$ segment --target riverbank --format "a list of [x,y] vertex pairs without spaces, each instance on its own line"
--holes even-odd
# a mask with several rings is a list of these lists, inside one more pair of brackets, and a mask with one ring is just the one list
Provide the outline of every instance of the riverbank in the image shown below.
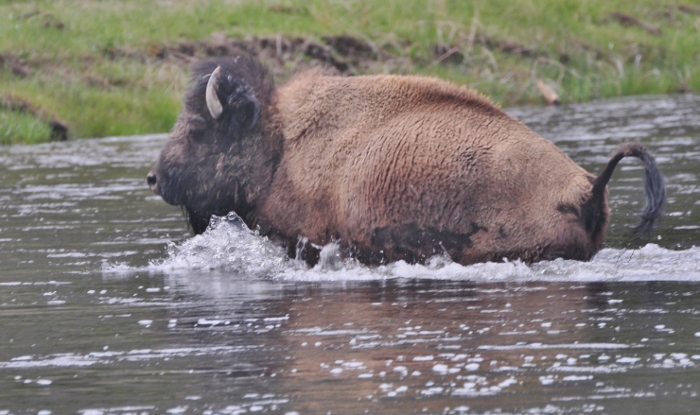
[[687,0],[642,0],[632,3],[620,0],[573,2],[557,0],[531,0],[479,2],[397,0],[375,1],[289,0],[231,1],[215,0],[141,2],[134,0],[115,2],[88,0],[79,3],[66,1],[40,1],[0,4],[0,143],[37,142],[55,139],[168,132],[177,117],[191,62],[202,57],[228,55],[244,51],[259,55],[281,82],[300,69],[321,64],[331,66],[345,75],[388,73],[436,76],[478,89],[504,106],[545,102],[537,86],[541,81],[555,90],[564,104],[614,96],[700,92],[700,7]]

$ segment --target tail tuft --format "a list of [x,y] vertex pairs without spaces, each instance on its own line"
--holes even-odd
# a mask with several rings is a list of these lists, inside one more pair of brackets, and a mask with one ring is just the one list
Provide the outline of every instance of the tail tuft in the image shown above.
[[644,208],[640,214],[641,219],[639,223],[633,228],[633,232],[639,237],[648,237],[651,233],[653,229],[655,221],[662,215],[666,199],[665,181],[653,156],[639,143],[626,143],[619,146],[613,154],[611,159],[603,172],[595,181],[593,191],[594,194],[602,194],[616,166],[621,159],[625,157],[635,157],[639,159],[643,162],[645,169],[645,187],[646,203]]

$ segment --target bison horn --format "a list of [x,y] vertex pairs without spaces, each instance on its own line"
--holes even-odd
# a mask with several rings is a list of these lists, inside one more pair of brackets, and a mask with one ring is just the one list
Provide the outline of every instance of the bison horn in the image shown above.
[[218,86],[218,82],[220,70],[220,66],[218,66],[212,73],[207,84],[206,91],[206,103],[208,108],[211,115],[214,120],[218,119],[221,115],[223,111],[223,107],[218,97],[216,90]]

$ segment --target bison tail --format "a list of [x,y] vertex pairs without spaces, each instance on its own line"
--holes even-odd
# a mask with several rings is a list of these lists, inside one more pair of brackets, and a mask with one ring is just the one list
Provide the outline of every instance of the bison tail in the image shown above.
[[662,214],[666,198],[665,182],[653,156],[649,154],[645,148],[639,143],[624,143],[614,153],[601,175],[597,177],[594,183],[593,192],[593,196],[602,196],[606,186],[615,168],[620,160],[625,157],[635,157],[639,159],[644,163],[645,171],[645,184],[646,204],[640,215],[642,220],[633,228],[633,232],[637,235],[643,237],[648,237],[653,228],[655,222]]

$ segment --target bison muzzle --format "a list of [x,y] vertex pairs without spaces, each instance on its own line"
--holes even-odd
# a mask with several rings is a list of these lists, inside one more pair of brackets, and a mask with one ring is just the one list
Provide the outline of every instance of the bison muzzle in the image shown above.
[[435,79],[404,76],[338,77],[318,69],[299,74],[278,89],[266,68],[258,60],[243,55],[235,59],[205,60],[194,66],[192,86],[185,94],[184,107],[166,145],[146,181],[166,202],[183,208],[196,235],[205,231],[212,216],[236,212],[250,228],[286,246],[291,257],[304,246],[305,259],[312,264],[320,246],[336,242],[345,256],[350,256],[370,265],[393,261],[422,262],[435,254],[446,254],[461,264],[519,259],[528,263],[559,258],[588,260],[601,249],[609,219],[607,184],[618,162],[625,157],[637,157],[644,163],[646,178],[646,204],[635,232],[648,235],[665,202],[664,180],[652,156],[638,143],[620,145],[599,177],[587,173],[556,147],[474,91]]

